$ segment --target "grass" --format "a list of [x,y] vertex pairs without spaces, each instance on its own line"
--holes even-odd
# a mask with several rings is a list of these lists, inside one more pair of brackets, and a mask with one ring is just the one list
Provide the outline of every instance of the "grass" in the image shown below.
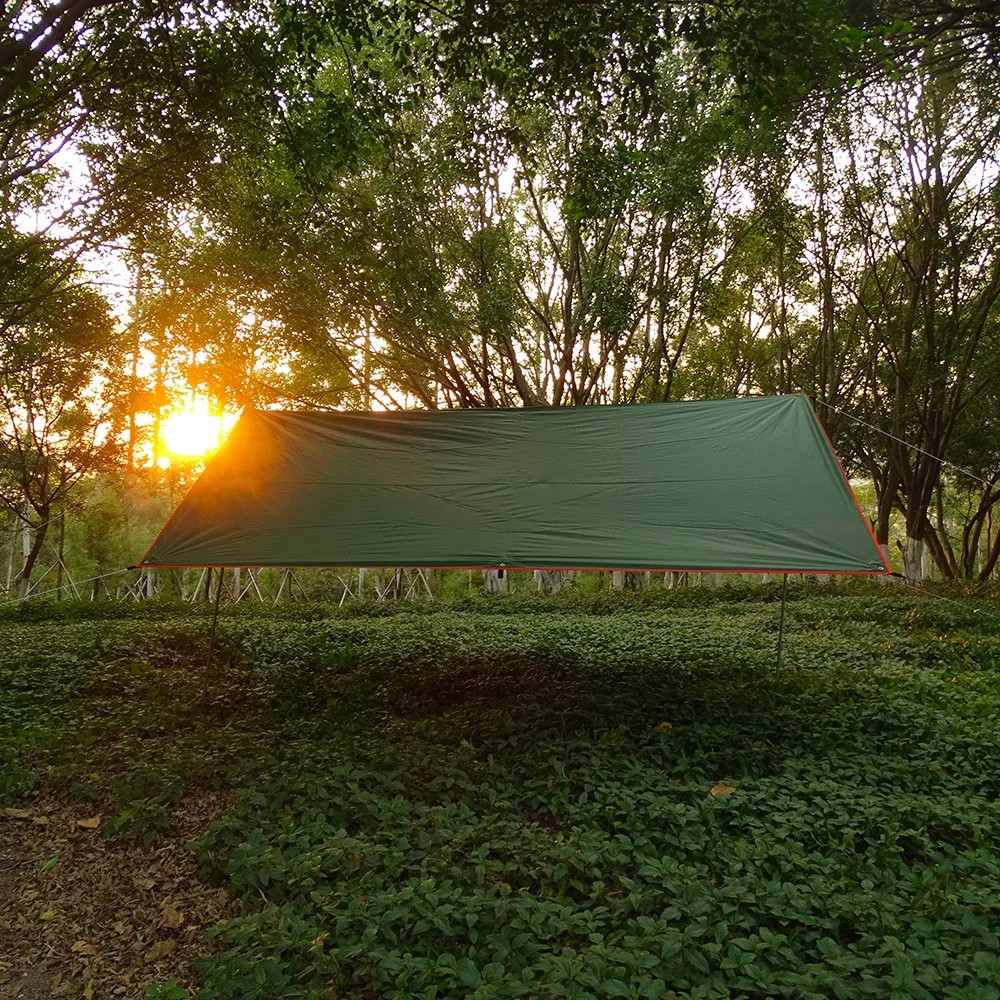
[[220,652],[207,692],[204,683],[204,612],[181,607],[120,613],[90,607],[38,609],[1,620],[0,683],[9,694],[0,710],[0,794],[13,802],[42,785],[112,803],[106,833],[152,839],[170,832],[175,806],[189,790],[209,784],[239,787],[236,804],[193,847],[205,873],[243,901],[240,915],[217,930],[199,969],[201,998],[427,997],[951,998],[997,1000],[1000,950],[995,932],[1000,904],[1000,688],[1000,621],[990,603],[802,589],[788,605],[785,670],[773,676],[778,614],[773,590],[621,595],[402,608],[233,610],[220,621]]

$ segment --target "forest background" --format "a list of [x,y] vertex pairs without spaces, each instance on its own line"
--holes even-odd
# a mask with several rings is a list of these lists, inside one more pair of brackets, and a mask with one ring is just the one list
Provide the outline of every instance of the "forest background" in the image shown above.
[[[911,579],[990,580],[1000,551],[1000,191],[1000,16],[994,3],[939,0],[764,0],[757,2],[525,0],[187,0],[14,0],[0,14],[0,583],[6,600],[48,590],[85,597],[193,593],[203,575],[92,580],[134,563],[243,407],[373,408],[616,404],[793,392],[809,393],[889,557]],[[298,589],[357,587],[353,579],[312,575]],[[426,587],[470,586],[438,574]],[[636,584],[621,575],[588,586]]]

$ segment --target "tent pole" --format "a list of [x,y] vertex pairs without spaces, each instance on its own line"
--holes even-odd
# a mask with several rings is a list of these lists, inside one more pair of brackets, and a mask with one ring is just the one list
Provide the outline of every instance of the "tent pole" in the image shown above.
[[202,704],[203,711],[207,707],[209,679],[213,658],[216,637],[218,617],[224,577],[224,567],[220,567],[218,571],[218,580],[216,591],[210,635],[208,654],[203,679]]
[[787,594],[788,576],[787,572],[783,574],[783,579],[779,627],[775,673],[776,680],[780,673],[783,642],[785,614]]

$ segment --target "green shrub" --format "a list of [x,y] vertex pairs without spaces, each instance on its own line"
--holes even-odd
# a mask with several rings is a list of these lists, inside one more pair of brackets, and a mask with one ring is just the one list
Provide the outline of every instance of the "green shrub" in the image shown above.
[[200,998],[329,997],[651,997],[940,998],[997,1000],[1000,969],[994,916],[1000,889],[1000,697],[995,681],[1000,637],[992,604],[799,586],[787,610],[784,670],[775,677],[778,612],[773,589],[737,585],[683,595],[574,593],[553,601],[526,594],[409,607],[234,609],[221,618],[215,668],[204,682],[204,612],[170,608],[158,621],[146,608],[120,618],[16,620],[0,664],[9,699],[0,711],[0,749],[16,796],[42,776],[58,774],[65,787],[106,797],[114,808],[104,830],[151,838],[169,830],[181,795],[203,784],[241,786],[236,803],[194,847],[204,870],[243,901],[242,914],[215,931],[214,954],[200,961]]

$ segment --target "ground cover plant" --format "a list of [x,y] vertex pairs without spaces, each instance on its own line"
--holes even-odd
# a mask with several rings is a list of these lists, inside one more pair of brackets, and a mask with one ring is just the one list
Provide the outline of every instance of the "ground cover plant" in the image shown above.
[[[944,997],[988,1000],[1000,996],[998,807],[1000,620],[991,602],[801,587],[788,605],[785,667],[775,677],[776,591],[725,590],[389,607],[224,610],[212,675],[204,681],[206,611],[187,607],[27,609],[1,619],[0,795],[6,811],[30,816],[53,798],[99,820],[108,844],[151,851],[197,833],[192,849],[208,887],[224,890],[230,908],[214,913],[194,971],[152,951],[158,940],[191,944],[169,921],[143,943],[127,990],[101,962],[108,942],[95,939],[86,954],[52,940],[48,962],[63,961],[61,986],[100,995],[235,997]],[[40,909],[62,866],[44,860],[14,870]],[[194,833],[184,819],[186,805],[215,789],[235,789]],[[28,933],[0,906],[0,959],[17,968],[4,949]],[[8,819],[0,824],[0,870],[12,830],[31,820]]]

